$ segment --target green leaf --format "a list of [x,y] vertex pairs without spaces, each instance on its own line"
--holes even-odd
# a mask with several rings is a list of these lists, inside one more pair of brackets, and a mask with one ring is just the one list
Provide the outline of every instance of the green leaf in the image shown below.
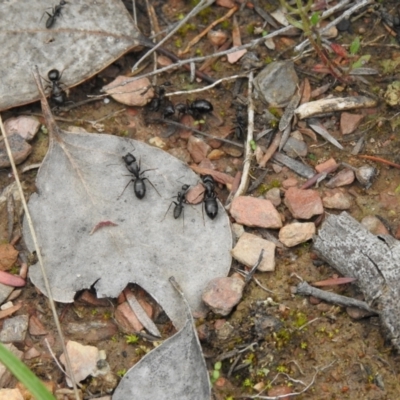
[[361,42],[360,43],[360,38],[357,36],[353,41],[350,46],[350,52],[353,56],[354,55],[359,51]]
[[310,20],[311,24],[314,26],[315,26],[319,23],[320,19],[320,13],[318,12],[314,12],[311,17]]
[[371,57],[371,55],[364,55],[360,57],[356,62],[352,64],[352,69],[355,69],[363,67],[370,59]]
[[255,150],[257,146],[256,147],[256,142],[253,140],[251,140],[250,143],[251,148],[254,152]]
[[215,363],[214,366],[214,370],[220,370],[222,366],[222,362],[220,361],[219,361]]
[[295,20],[295,19],[288,15],[286,15],[286,18],[290,24],[299,29],[303,30],[303,24],[299,21]]
[[56,400],[54,396],[50,393],[40,380],[36,377],[30,369],[11,352],[2,344],[0,342],[0,360],[13,375],[30,391],[34,398],[42,400]]
[[212,380],[216,381],[220,376],[220,372],[218,370],[214,370],[212,374]]

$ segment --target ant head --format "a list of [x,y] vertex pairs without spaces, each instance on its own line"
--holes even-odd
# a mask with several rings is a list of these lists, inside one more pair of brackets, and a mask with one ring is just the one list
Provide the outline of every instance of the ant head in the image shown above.
[[215,183],[214,178],[210,175],[205,175],[201,177],[203,178],[202,179],[204,183],[213,183],[213,184]]
[[122,156],[122,157],[124,161],[127,165],[131,165],[132,163],[136,162],[136,158],[132,154],[128,152],[125,156]]
[[48,72],[48,79],[53,82],[55,82],[59,80],[60,78],[60,73],[57,69],[53,69]]

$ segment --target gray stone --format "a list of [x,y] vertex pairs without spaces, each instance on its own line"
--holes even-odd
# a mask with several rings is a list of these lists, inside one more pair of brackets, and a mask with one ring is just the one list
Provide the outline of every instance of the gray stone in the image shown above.
[[296,158],[300,156],[303,157],[307,155],[308,151],[307,144],[303,141],[297,139],[293,137],[289,137],[285,144],[283,148],[283,151],[290,157]]
[[[14,161],[17,165],[21,163],[28,157],[32,150],[32,148],[18,133],[14,133],[7,137],[9,142]],[[4,141],[0,143],[0,168],[6,168],[11,165],[7,154]]]
[[28,315],[21,315],[12,318],[8,318],[4,323],[3,328],[0,333],[0,341],[3,343],[24,342],[28,327],[28,322],[29,318]]
[[293,62],[287,61],[278,61],[270,64],[262,70],[254,80],[255,86],[261,99],[271,106],[276,107],[283,107],[287,105],[296,90],[298,82],[298,78],[294,68]]

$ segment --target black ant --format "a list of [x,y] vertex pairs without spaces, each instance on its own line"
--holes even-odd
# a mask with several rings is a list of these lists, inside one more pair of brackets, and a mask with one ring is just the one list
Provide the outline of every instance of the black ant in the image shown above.
[[58,105],[62,105],[65,103],[66,97],[65,91],[60,87],[60,82],[62,74],[57,69],[53,69],[48,72],[48,79],[49,79],[52,86],[51,87],[51,99]]
[[184,184],[181,189],[183,190],[179,192],[178,193],[176,197],[177,201],[178,202],[172,201],[170,204],[163,218],[164,220],[172,204],[176,204],[173,211],[173,215],[175,219],[179,218],[179,217],[184,211],[184,205],[182,204],[186,203],[186,193],[188,192],[190,185]]
[[186,104],[180,103],[176,104],[175,108],[179,113],[180,114],[187,114],[191,115],[196,119],[200,119],[203,114],[210,113],[213,111],[213,106],[209,101],[202,99],[198,100],[196,100],[191,103],[187,100]]
[[[170,100],[165,97],[165,86],[169,86],[171,83],[167,82],[162,85],[154,87],[155,97],[151,100],[147,106],[148,110],[157,112],[161,109],[164,118],[167,118],[171,116],[175,113],[175,109],[173,104]],[[143,94],[147,92],[145,91]]]
[[235,135],[238,140],[243,140],[246,136],[246,130],[248,121],[247,120],[247,114],[244,106],[240,105],[237,108],[237,112],[235,120],[236,127],[235,128]]
[[152,183],[147,177],[140,177],[143,173],[151,169],[140,171],[141,167],[140,166],[140,160],[138,164],[133,154],[129,153],[122,157],[125,163],[126,169],[134,176],[127,184],[118,199],[122,196],[128,186],[132,181],[134,184],[134,193],[138,199],[143,199],[145,195],[146,191],[146,187],[144,181],[147,180],[152,186],[160,196],[159,192]]
[[61,0],[59,4],[52,8],[52,14],[46,11],[42,16],[43,19],[43,15],[46,14],[48,15],[48,19],[46,21],[46,28],[49,29],[53,26],[57,18],[61,16],[61,14],[63,7],[68,3],[64,0]]
[[215,183],[214,178],[210,175],[203,175],[202,178],[202,183],[205,189],[204,197],[203,201],[205,210],[207,215],[210,219],[215,219],[218,213],[218,208],[217,197],[215,191]]

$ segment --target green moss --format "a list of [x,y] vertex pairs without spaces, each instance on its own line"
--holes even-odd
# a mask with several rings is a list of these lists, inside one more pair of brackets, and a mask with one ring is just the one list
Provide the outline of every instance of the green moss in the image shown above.
[[246,30],[249,35],[250,35],[254,34],[254,30],[255,26],[254,24],[249,24],[248,26],[247,24]]
[[296,318],[294,324],[297,328],[301,328],[303,326],[308,322],[308,318],[307,317],[304,313],[299,312],[296,314]]
[[228,30],[230,28],[231,24],[229,20],[227,20],[223,21],[220,25],[221,29]]
[[125,339],[127,344],[134,344],[138,342],[139,341],[139,337],[133,334],[129,334],[131,335],[125,335]]
[[180,39],[176,39],[174,42],[175,47],[180,48],[182,47],[182,40]]
[[196,29],[196,25],[192,23],[186,23],[188,24],[184,24],[177,32],[180,36],[185,37],[189,31],[195,31]]

